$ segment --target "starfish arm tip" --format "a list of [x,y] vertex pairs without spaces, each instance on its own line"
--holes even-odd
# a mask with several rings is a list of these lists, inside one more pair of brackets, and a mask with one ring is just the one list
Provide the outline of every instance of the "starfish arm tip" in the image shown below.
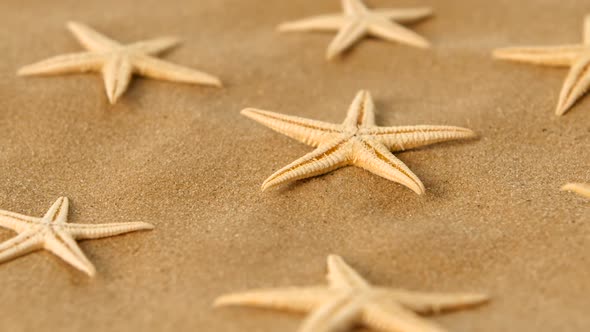
[[494,59],[501,60],[505,60],[509,59],[509,54],[508,49],[502,48],[498,48],[500,49],[494,49],[492,52],[492,58]]
[[231,305],[230,297],[228,296],[220,296],[214,300],[213,305],[214,308],[218,308]]
[[326,57],[326,60],[331,61],[335,60],[338,57],[339,53],[340,52],[331,51],[333,50],[328,50],[325,57]]
[[291,27],[290,23],[281,23],[276,27],[276,31],[281,32],[289,32],[291,31]]
[[78,22],[73,20],[68,20],[66,23],[66,25],[69,29],[73,29],[80,26],[82,24]]
[[223,82],[218,78],[214,78],[212,81],[211,85],[217,88],[223,88],[224,86]]
[[28,71],[27,67],[24,67],[20,68],[17,72],[17,76],[21,76],[21,77],[30,75],[30,73]]
[[416,43],[417,48],[426,49],[424,50],[433,48],[432,47],[432,43],[425,39],[421,41]]
[[253,119],[253,118],[259,110],[254,108],[244,108],[240,113],[240,114],[249,118]]
[[466,134],[466,138],[470,138],[475,139],[479,137],[479,135],[474,131],[470,129],[464,128],[463,129],[465,130]]
[[574,184],[570,183],[569,183],[565,185],[560,188],[560,191],[565,191],[563,192],[570,191],[573,189],[574,189]]
[[155,229],[155,227],[154,225],[149,223],[142,222],[138,224],[139,228],[139,230],[145,230],[150,231],[154,229]]
[[295,22],[286,22],[279,24],[276,29],[279,32],[283,32],[281,33],[288,32],[295,32],[300,30]]
[[270,185],[266,180],[261,186],[261,190],[262,192],[266,192],[270,187],[272,187],[271,183]]
[[425,194],[425,189],[423,185],[415,188],[411,188],[414,192],[420,196],[426,195]]
[[562,105],[558,105],[555,112],[556,116],[563,116],[569,109],[569,108]]
[[92,278],[96,276],[96,268],[90,262],[87,266],[86,264],[82,269],[81,267],[81,271],[87,274],[88,276]]
[[560,188],[560,191],[569,192],[574,192],[579,189],[578,188],[579,184],[573,183],[568,183]]

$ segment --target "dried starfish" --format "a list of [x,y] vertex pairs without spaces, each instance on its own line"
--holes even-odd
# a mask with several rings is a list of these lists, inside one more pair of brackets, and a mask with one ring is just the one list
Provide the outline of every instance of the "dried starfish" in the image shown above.
[[432,8],[389,9],[371,10],[360,0],[342,0],[344,14],[336,14],[319,16],[279,25],[279,31],[283,32],[302,31],[338,31],[337,36],[328,48],[327,59],[332,59],[346,50],[365,36],[369,35],[389,41],[402,43],[421,48],[426,48],[430,46],[428,41],[419,35],[397,23],[410,23],[418,21],[432,15]]
[[289,288],[261,290],[223,296],[214,301],[216,306],[238,305],[268,308],[306,313],[311,312],[300,329],[299,332],[329,332],[350,329],[358,324],[377,330],[389,332],[441,332],[445,330],[422,319],[414,313],[427,314],[472,307],[486,303],[490,298],[482,294],[429,294],[377,287],[371,285],[338,256],[332,255],[328,257],[328,279],[330,287]]
[[570,71],[561,92],[556,110],[556,114],[560,116],[564,114],[573,107],[576,102],[587,92],[590,87],[590,15],[585,17],[584,40],[582,44],[567,45],[550,47],[526,47],[497,49],[493,54],[495,58],[515,61],[539,65],[562,67],[571,67]]
[[95,275],[96,270],[77,245],[76,240],[85,239],[97,239],[142,230],[152,230],[153,226],[146,223],[137,222],[106,224],[81,224],[67,223],[68,209],[69,203],[68,198],[60,197],[51,207],[42,218],[32,217],[6,211],[0,210],[0,226],[11,229],[19,234],[15,237],[0,244],[0,263],[5,262],[39,249],[47,249],[68,263],[91,276]]
[[262,190],[287,182],[317,176],[347,165],[358,166],[387,179],[405,185],[420,195],[424,193],[424,186],[415,174],[389,151],[401,151],[446,141],[475,137],[474,133],[468,129],[449,126],[424,126],[379,127],[375,125],[375,116],[373,99],[368,91],[360,91],[350,106],[346,119],[342,124],[334,124],[291,116],[255,109],[244,109],[242,114],[278,132],[311,146],[316,147],[314,151],[278,171],[265,181],[262,186]]
[[587,198],[590,198],[590,184],[575,183],[571,183],[562,187],[563,192],[564,191],[570,191],[578,194]]
[[153,56],[174,47],[179,43],[178,39],[170,37],[138,42],[128,45],[123,45],[101,34],[87,26],[76,22],[69,22],[67,26],[88,52],[75,53],[58,56],[24,67],[17,73],[22,76],[39,75],[53,75],[73,73],[96,72],[102,73],[107,95],[110,102],[114,104],[127,89],[133,74],[137,74],[154,79],[193,84],[200,84],[220,87],[221,83],[219,79],[211,75],[157,59]]

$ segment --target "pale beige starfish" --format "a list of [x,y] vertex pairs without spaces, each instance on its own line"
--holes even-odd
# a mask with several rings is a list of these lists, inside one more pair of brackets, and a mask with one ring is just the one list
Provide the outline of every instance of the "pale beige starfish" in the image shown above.
[[528,47],[508,48],[495,50],[493,54],[494,58],[516,61],[538,65],[562,67],[571,67],[570,71],[561,91],[556,111],[556,115],[560,116],[564,114],[573,107],[576,102],[587,92],[590,87],[590,15],[585,17],[584,40],[582,44],[577,44],[547,47]]
[[418,21],[432,15],[432,8],[388,9],[370,10],[361,0],[342,0],[344,14],[335,14],[319,16],[279,25],[279,31],[283,32],[302,31],[338,31],[337,35],[329,47],[327,53],[327,59],[332,59],[351,47],[361,39],[368,35],[389,41],[402,43],[421,48],[428,48],[430,45],[428,41],[419,35],[404,27],[400,23],[410,23]]
[[215,306],[237,305],[267,308],[305,313],[309,313],[299,332],[333,332],[351,329],[357,325],[363,325],[372,329],[389,332],[443,332],[441,328],[426,321],[414,313],[429,314],[472,307],[486,303],[490,298],[485,294],[430,294],[372,286],[338,256],[332,255],[328,257],[328,275],[329,287],[317,287],[270,289],[254,291],[223,296],[215,300]]
[[578,194],[584,197],[589,198],[590,198],[590,184],[576,183],[571,183],[562,187],[563,192],[564,191],[570,191]]
[[368,91],[360,91],[355,98],[350,107],[346,118],[342,124],[334,124],[255,109],[244,109],[242,114],[278,132],[311,146],[316,147],[314,151],[308,154],[278,171],[265,181],[262,186],[262,190],[287,182],[317,176],[347,165],[358,166],[387,179],[405,185],[420,195],[424,193],[424,186],[415,174],[389,151],[402,151],[407,149],[416,148],[440,142],[475,137],[474,133],[468,129],[449,126],[427,126],[379,127],[375,125],[375,116],[373,99]]
[[179,43],[178,39],[168,37],[139,42],[128,45],[123,45],[101,34],[87,26],[76,22],[69,22],[67,26],[77,39],[89,51],[58,56],[24,67],[17,73],[22,76],[39,75],[52,75],[72,73],[98,72],[102,74],[107,95],[110,102],[114,104],[127,89],[133,75],[136,74],[154,79],[193,84],[200,84],[220,87],[221,83],[219,79],[208,74],[160,60],[153,56],[174,47]]
[[0,244],[0,263],[5,262],[39,249],[45,249],[53,253],[68,263],[91,276],[95,275],[96,270],[92,263],[87,259],[77,244],[75,240],[88,239],[97,239],[142,230],[150,230],[154,228],[151,224],[136,222],[105,224],[81,224],[67,223],[68,209],[69,203],[68,198],[60,197],[51,207],[42,218],[32,217],[6,211],[0,210],[0,226],[11,229],[19,234],[15,237]]

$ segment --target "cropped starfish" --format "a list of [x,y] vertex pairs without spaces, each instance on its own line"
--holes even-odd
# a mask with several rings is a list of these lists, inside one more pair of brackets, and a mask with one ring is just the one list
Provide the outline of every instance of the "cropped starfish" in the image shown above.
[[157,59],[153,56],[174,47],[179,43],[178,39],[168,37],[139,42],[128,45],[123,45],[101,34],[87,26],[79,23],[69,22],[67,26],[88,52],[75,53],[58,56],[24,67],[17,73],[22,76],[41,75],[53,75],[73,73],[96,72],[102,73],[106,91],[109,100],[113,105],[127,89],[133,75],[136,74],[154,79],[193,84],[200,84],[220,87],[221,83],[219,79],[211,75]]
[[428,314],[477,306],[483,304],[489,300],[488,296],[480,294],[429,294],[377,287],[372,286],[338,256],[332,255],[328,257],[328,280],[330,287],[315,287],[272,289],[254,291],[223,296],[216,300],[215,306],[237,305],[267,308],[305,313],[310,313],[299,330],[301,332],[332,332],[351,329],[358,325],[363,325],[372,329],[389,332],[441,332],[445,330],[424,320],[414,313]]
[[67,223],[68,209],[69,203],[68,198],[60,197],[51,207],[42,218],[32,217],[0,210],[0,226],[11,229],[19,234],[15,237],[0,244],[0,263],[5,262],[39,249],[45,249],[55,254],[71,265],[93,277],[96,271],[93,265],[85,256],[77,244],[75,240],[88,239],[97,239],[142,230],[152,230],[153,226],[146,223],[137,222],[106,224],[79,224]]
[[262,190],[287,182],[317,176],[347,165],[357,166],[392,181],[405,185],[420,195],[424,193],[424,186],[415,174],[389,151],[401,151],[441,142],[474,137],[474,133],[470,129],[448,126],[427,126],[379,127],[375,125],[375,107],[369,91],[360,91],[355,98],[350,107],[346,118],[342,124],[334,124],[312,120],[255,109],[244,109],[242,114],[274,130],[317,149],[278,171],[265,181],[262,186]]
[[564,191],[570,191],[578,194],[587,198],[590,198],[590,184],[575,183],[571,183],[566,185],[561,189]]
[[342,0],[344,14],[335,14],[319,16],[279,25],[279,31],[283,32],[302,31],[338,31],[337,35],[329,47],[327,53],[327,59],[332,59],[351,47],[361,39],[368,35],[394,42],[398,42],[421,48],[426,48],[430,46],[428,41],[419,35],[404,27],[400,23],[410,23],[418,21],[432,15],[432,8],[390,9],[370,10],[361,0]]
[[493,54],[495,58],[546,66],[567,67],[571,68],[561,92],[556,110],[556,114],[560,116],[564,114],[573,107],[576,102],[587,92],[590,87],[590,15],[585,17],[584,40],[582,44],[578,44],[548,47],[529,47],[509,48],[496,50]]

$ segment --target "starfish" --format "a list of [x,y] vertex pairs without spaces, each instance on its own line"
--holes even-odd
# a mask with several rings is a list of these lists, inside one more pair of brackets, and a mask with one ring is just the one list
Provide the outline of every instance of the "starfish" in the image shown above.
[[334,124],[255,109],[244,109],[242,114],[274,130],[317,149],[278,171],[265,181],[262,186],[262,190],[287,182],[317,176],[347,165],[357,166],[392,181],[405,185],[418,194],[424,194],[424,186],[417,176],[401,161],[389,151],[401,151],[441,142],[474,137],[474,133],[470,129],[448,126],[427,126],[379,127],[375,125],[375,108],[371,94],[367,91],[359,91],[350,107],[346,118],[342,124]]
[[587,92],[590,87],[590,15],[585,17],[584,40],[581,44],[566,45],[549,47],[525,47],[498,49],[493,54],[495,58],[539,65],[571,68],[561,91],[556,111],[556,115],[560,116],[564,114],[573,107],[578,100]]
[[482,294],[428,294],[373,286],[348,265],[339,256],[331,255],[328,259],[328,280],[330,287],[319,287],[291,288],[260,290],[222,296],[215,301],[215,306],[240,305],[275,309],[306,313],[310,312],[299,332],[325,332],[340,331],[362,325],[377,330],[389,332],[440,332],[445,331],[421,318],[414,313],[427,314],[472,307],[486,303],[490,298]]
[[429,42],[421,36],[397,23],[410,23],[418,21],[432,15],[432,8],[389,9],[371,10],[360,0],[342,0],[344,14],[335,14],[319,16],[279,25],[279,31],[283,32],[302,31],[338,31],[337,35],[329,47],[327,53],[327,60],[332,59],[351,47],[365,36],[369,35],[389,41],[402,43],[421,48],[430,48]]
[[57,56],[22,68],[17,72],[20,76],[43,75],[53,75],[73,73],[98,72],[102,74],[107,95],[110,102],[114,104],[127,89],[133,74],[137,74],[154,79],[193,84],[200,84],[220,87],[221,83],[219,79],[211,75],[157,59],[153,56],[178,45],[179,39],[168,37],[138,42],[128,45],[123,45],[81,23],[69,22],[67,26],[77,39],[89,51]]
[[142,230],[153,230],[153,225],[140,222],[117,223],[107,224],[83,224],[67,223],[69,200],[65,197],[60,197],[56,201],[42,218],[32,217],[6,211],[0,210],[0,226],[11,229],[19,234],[15,237],[0,244],[0,263],[5,262],[39,249],[45,249],[53,253],[76,268],[91,276],[95,275],[96,271],[94,266],[86,257],[77,244],[75,240],[86,239],[97,239]]
[[571,183],[562,187],[563,192],[564,191],[570,191],[578,194],[587,198],[590,198],[590,186],[589,184],[575,183]]

